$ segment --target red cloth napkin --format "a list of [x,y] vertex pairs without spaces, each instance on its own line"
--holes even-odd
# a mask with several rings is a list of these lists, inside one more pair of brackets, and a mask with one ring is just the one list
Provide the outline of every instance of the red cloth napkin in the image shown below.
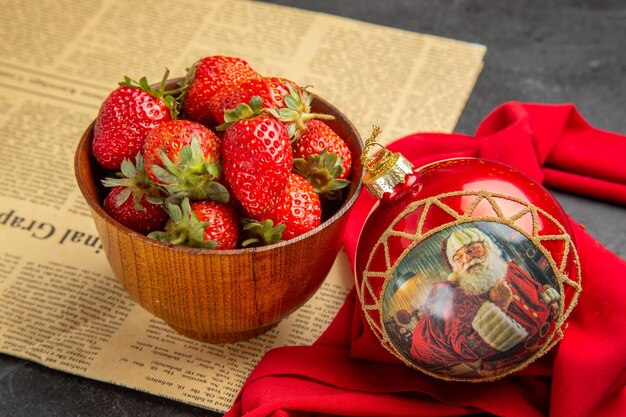
[[[383,349],[365,322],[353,290],[329,328],[313,346],[284,347],[269,351],[252,372],[227,417],[244,416],[452,416],[482,413],[513,417],[554,416],[561,417],[592,416],[626,416],[626,262],[610,252],[572,221],[582,269],[583,290],[576,308],[571,315],[565,337],[556,348],[521,372],[490,383],[445,382],[424,375],[405,366]],[[388,148],[402,153],[417,166],[450,157],[475,156],[507,163],[548,186],[626,205],[626,136],[599,130],[588,124],[572,105],[547,105],[510,102],[496,109],[481,124],[474,137],[458,134],[414,134],[397,141]],[[354,207],[344,237],[345,250],[352,263],[361,226],[374,201],[365,190]]]

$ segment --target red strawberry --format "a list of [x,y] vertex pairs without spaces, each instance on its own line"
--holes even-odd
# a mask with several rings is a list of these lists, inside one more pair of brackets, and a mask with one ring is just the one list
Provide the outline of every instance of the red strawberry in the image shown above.
[[285,107],[284,98],[289,92],[288,83],[294,86],[297,84],[283,78],[269,77],[252,79],[228,86],[217,92],[209,102],[209,107],[212,115],[219,124],[224,123],[224,114],[226,110],[233,109],[241,103],[249,103],[254,96],[262,97],[262,108],[281,108]]
[[206,200],[192,203],[191,208],[195,214],[199,221],[208,223],[208,227],[205,228],[204,235],[204,241],[212,240],[218,242],[217,249],[235,249],[237,245],[239,236],[238,217],[236,213],[232,207],[226,204]]
[[349,184],[347,178],[351,169],[352,157],[347,144],[323,121],[312,119],[307,122],[306,128],[300,135],[293,145],[294,169],[312,183],[315,190],[318,194],[322,194],[331,199],[336,198],[338,191]]
[[293,157],[306,159],[310,155],[320,155],[324,149],[330,154],[334,154],[341,159],[342,172],[336,177],[340,179],[346,179],[350,173],[352,158],[350,151],[347,145],[340,136],[335,133],[326,123],[320,120],[312,119],[307,122],[306,128],[300,135],[293,147]]
[[167,208],[170,218],[165,227],[165,231],[152,232],[148,236],[157,240],[177,245],[200,248],[215,249],[235,249],[238,241],[238,219],[236,213],[229,205],[206,200],[191,203],[185,198],[180,206],[168,202]]
[[139,153],[136,157],[136,166],[128,158],[121,163],[122,172],[119,178],[108,178],[103,181],[104,186],[113,187],[105,199],[103,206],[104,210],[113,218],[130,229],[143,234],[162,229],[168,219],[168,215],[162,206],[163,198],[160,189],[151,182],[144,169],[142,157]]
[[176,110],[176,103],[170,92],[165,91],[165,81],[169,73],[166,72],[159,89],[151,88],[144,76],[138,83],[126,77],[124,82],[106,98],[100,109],[94,125],[93,146],[93,154],[98,163],[106,169],[119,170],[124,159],[132,159],[141,150],[146,136],[155,126],[175,118]]
[[[226,128],[223,141],[222,164],[225,176],[233,192],[244,208],[248,215],[258,218],[268,211],[287,184],[292,165],[292,152],[287,131],[283,123],[271,117],[265,116],[259,116],[234,122]],[[257,105],[252,105],[251,113],[258,110]]]
[[287,186],[277,200],[274,206],[265,214],[263,223],[249,222],[243,226],[246,238],[242,244],[244,246],[251,246],[272,244],[282,240],[288,240],[305,233],[318,226],[321,221],[321,208],[320,199],[309,182],[299,175],[291,173]]
[[108,214],[120,223],[129,228],[137,232],[145,235],[153,231],[160,230],[167,221],[168,215],[159,204],[155,205],[148,202],[144,196],[139,201],[143,209],[138,209],[135,205],[133,201],[126,192],[127,188],[120,186],[116,186],[110,192],[105,199],[103,207]]
[[169,194],[179,199],[186,197],[196,200],[210,199],[224,202],[228,201],[228,194],[224,187],[216,181],[221,175],[219,165],[221,142],[214,133],[203,125],[187,120],[173,120],[155,127],[146,138],[143,149],[146,168],[151,178],[156,182],[164,185]]
[[292,173],[287,186],[272,208],[264,217],[271,220],[276,224],[284,224],[286,227],[282,235],[284,241],[300,235],[318,226],[321,221],[321,208],[320,201],[311,184],[305,179],[298,174]]
[[190,84],[184,100],[184,111],[188,118],[203,124],[209,125],[215,122],[209,110],[209,100],[221,89],[227,86],[255,78],[260,78],[261,76],[249,66],[247,62],[239,58],[220,56],[210,56],[201,59],[194,64],[187,74],[186,81]]

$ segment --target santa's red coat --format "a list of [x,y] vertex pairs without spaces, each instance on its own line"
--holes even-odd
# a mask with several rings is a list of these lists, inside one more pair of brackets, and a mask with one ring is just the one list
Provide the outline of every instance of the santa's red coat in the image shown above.
[[424,305],[424,314],[413,331],[411,353],[418,363],[427,367],[450,366],[473,363],[483,369],[496,369],[522,361],[530,356],[544,341],[540,333],[545,337],[546,329],[540,332],[542,325],[551,320],[548,306],[540,300],[540,295],[543,290],[542,285],[515,264],[508,262],[508,269],[505,278],[513,293],[513,298],[506,313],[528,332],[527,339],[505,352],[500,352],[485,342],[472,326],[472,322],[479,308],[485,301],[489,301],[488,291],[483,294],[473,294],[461,288],[457,282],[451,281],[435,283]]

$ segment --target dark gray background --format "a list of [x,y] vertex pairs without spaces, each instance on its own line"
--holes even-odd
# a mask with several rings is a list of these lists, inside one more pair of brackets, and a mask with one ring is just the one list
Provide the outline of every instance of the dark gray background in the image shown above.
[[[418,32],[427,33],[482,44],[488,47],[483,71],[455,130],[472,134],[480,121],[497,105],[510,100],[558,103],[573,102],[588,121],[600,128],[626,133],[626,55],[623,44],[626,37],[626,2],[622,0],[566,1],[429,0],[425,1],[398,0],[394,1],[366,0],[342,1],[338,0],[310,1],[270,1]],[[54,371],[41,366],[0,354],[0,416],[145,416],[176,417],[218,414],[154,396]],[[555,193],[568,212],[602,243],[622,257],[626,259],[626,208],[561,193]]]

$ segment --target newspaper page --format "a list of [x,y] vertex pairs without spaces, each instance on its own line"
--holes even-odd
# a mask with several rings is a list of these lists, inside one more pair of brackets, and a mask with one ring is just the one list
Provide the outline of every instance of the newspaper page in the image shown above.
[[[222,345],[202,343],[181,336],[132,301],[113,277],[91,218],[73,178],[73,154],[81,134],[96,115],[100,104],[125,75],[157,82],[167,66],[175,77],[202,56],[221,54],[245,58],[259,73],[286,77],[308,86],[344,111],[366,138],[373,122],[383,127],[386,141],[414,131],[452,131],[482,67],[485,47],[368,24],[323,14],[255,2],[182,0],[168,4],[167,13],[151,13],[163,4],[152,0],[135,1],[132,14],[122,0],[44,0],[37,2],[0,0],[3,15],[0,26],[0,193],[0,351],[67,372],[136,389],[222,412],[228,410],[246,377],[266,351],[277,346],[311,344],[328,326],[353,283],[346,254],[340,253],[324,285],[308,303],[267,334],[245,342]],[[183,25],[171,23],[174,16],[185,16]]]

